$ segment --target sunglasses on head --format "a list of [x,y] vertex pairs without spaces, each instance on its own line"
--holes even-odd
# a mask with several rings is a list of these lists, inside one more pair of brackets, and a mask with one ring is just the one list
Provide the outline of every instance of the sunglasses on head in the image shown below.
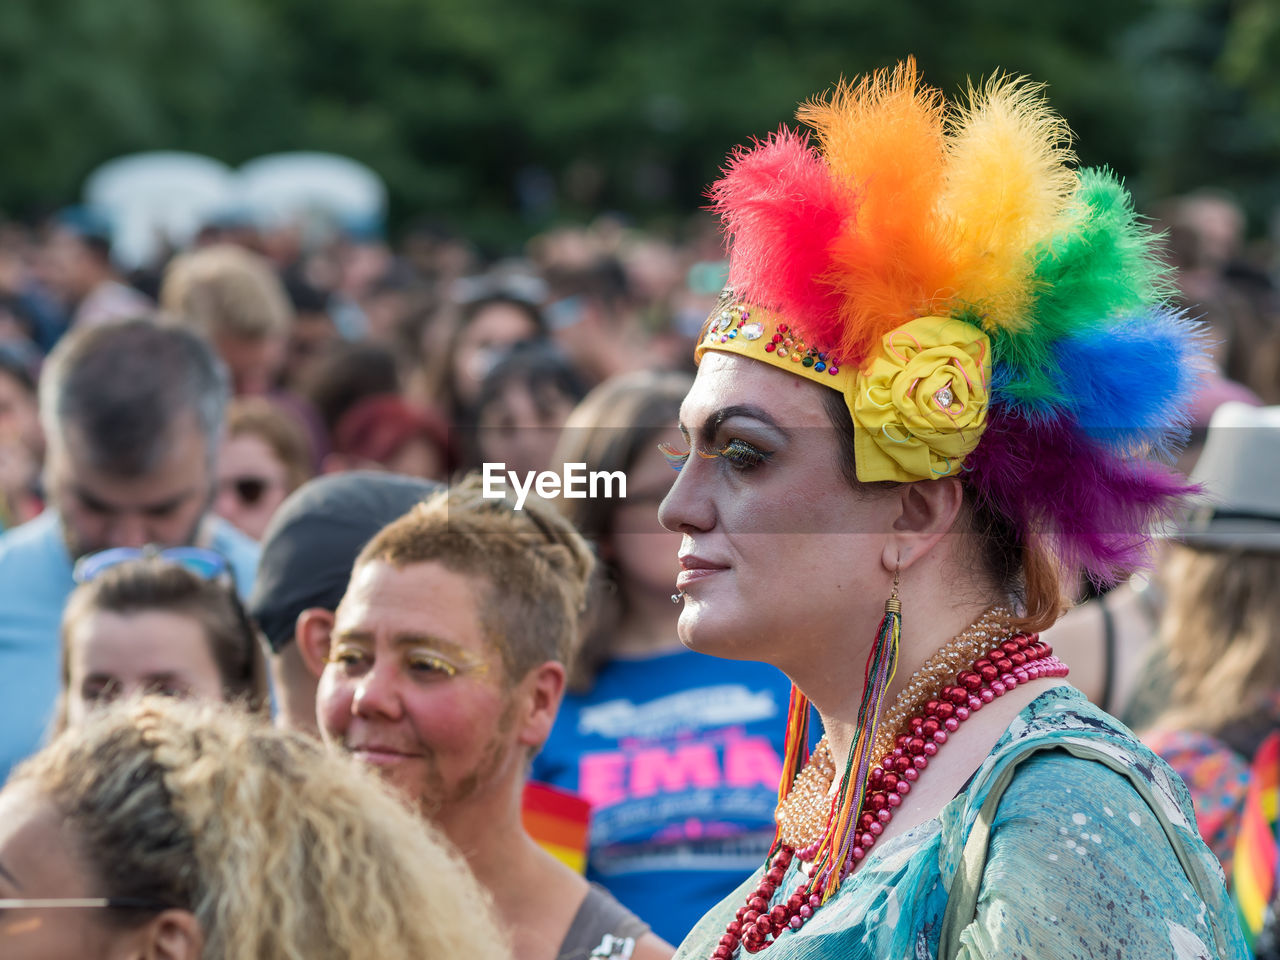
[[252,672],[255,651],[257,647],[257,634],[237,591],[234,571],[228,559],[216,551],[200,547],[186,546],[164,548],[148,545],[143,547],[123,547],[111,548],[79,558],[73,569],[73,579],[80,585],[90,583],[106,571],[122,564],[143,559],[156,559],[177,565],[206,581],[219,583],[225,588],[248,646],[248,656],[245,669],[248,674]]
[[111,548],[82,557],[77,561],[73,570],[73,578],[78,585],[91,582],[107,570],[124,563],[142,559],[158,559],[180,566],[205,580],[216,580],[225,576],[234,582],[234,574],[229,562],[222,554],[209,549],[191,546],[160,548],[151,545],[143,547],[121,547]]

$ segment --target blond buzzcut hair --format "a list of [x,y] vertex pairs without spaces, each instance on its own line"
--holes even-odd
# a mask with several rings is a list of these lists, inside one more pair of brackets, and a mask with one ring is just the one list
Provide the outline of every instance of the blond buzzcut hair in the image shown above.
[[509,958],[486,897],[459,855],[432,828],[394,799],[371,773],[304,735],[264,726],[227,707],[149,697],[108,708],[63,734],[17,769],[9,785],[29,784],[54,806],[74,832],[78,848],[108,896],[154,901],[194,913],[205,938],[202,956],[208,960],[349,960],[354,957],[406,960],[437,957]]
[[510,498],[483,498],[480,476],[472,473],[449,489],[438,492],[380,531],[358,556],[353,570],[373,561],[383,561],[398,569],[417,563],[438,563],[453,573],[477,579],[477,603],[483,627],[501,655],[509,680],[516,683],[538,664],[553,660],[570,666],[579,641],[580,623],[594,561],[590,548],[569,521],[547,502],[530,495],[518,511]]
[[287,335],[294,314],[283,284],[268,261],[259,255],[234,244],[217,244],[180,255],[173,260],[165,272],[159,299],[164,318],[169,324],[190,326],[207,338],[230,337],[247,340],[260,340]]

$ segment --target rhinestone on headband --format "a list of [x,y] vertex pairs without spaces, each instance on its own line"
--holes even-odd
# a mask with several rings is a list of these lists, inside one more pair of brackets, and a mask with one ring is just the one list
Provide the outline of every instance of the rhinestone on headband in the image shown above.
[[[827,351],[807,345],[802,337],[787,322],[775,322],[769,340],[764,346],[765,352],[774,354],[778,359],[788,360],[817,373],[825,372],[833,376],[840,373],[839,361]],[[761,340],[768,332],[765,323],[759,320],[751,321],[751,309],[746,304],[722,298],[721,304],[708,325],[704,340],[705,345],[724,344],[739,337],[747,341]]]

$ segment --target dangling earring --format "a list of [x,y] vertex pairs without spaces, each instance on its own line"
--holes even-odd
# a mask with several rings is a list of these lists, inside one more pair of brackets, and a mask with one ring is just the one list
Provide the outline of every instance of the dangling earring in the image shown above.
[[860,833],[855,819],[862,808],[872,758],[871,753],[884,704],[885,694],[894,676],[899,650],[901,627],[901,601],[899,595],[900,570],[895,570],[892,592],[885,604],[885,612],[867,660],[863,691],[854,738],[841,783],[836,808],[815,860],[815,892],[820,892],[824,903],[833,895],[850,868],[866,854],[857,842]]
[[899,594],[900,578],[900,568],[895,568],[891,592],[891,596],[886,600],[885,607],[885,617],[892,617],[896,622],[900,631],[901,611],[901,602]]
[[[778,789],[778,808],[780,809],[790,793],[797,777],[809,760],[809,735],[810,701],[794,682],[791,686],[788,716],[782,759],[782,769]],[[783,846],[781,834],[782,822],[775,817],[775,835],[766,858],[766,867]]]

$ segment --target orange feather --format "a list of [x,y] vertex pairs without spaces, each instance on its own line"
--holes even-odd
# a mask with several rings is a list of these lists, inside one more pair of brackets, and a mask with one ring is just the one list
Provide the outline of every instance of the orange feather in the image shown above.
[[912,318],[931,313],[954,296],[955,250],[949,222],[940,216],[939,197],[943,185],[946,154],[944,140],[945,103],[940,92],[921,83],[913,58],[894,69],[871,74],[855,87],[843,82],[828,96],[804,103],[796,116],[812,127],[831,172],[861,198],[854,225],[831,246],[832,269],[823,282],[833,285],[843,296],[842,308],[831,329],[814,329],[815,339],[838,345],[841,357],[860,364],[883,335]]

